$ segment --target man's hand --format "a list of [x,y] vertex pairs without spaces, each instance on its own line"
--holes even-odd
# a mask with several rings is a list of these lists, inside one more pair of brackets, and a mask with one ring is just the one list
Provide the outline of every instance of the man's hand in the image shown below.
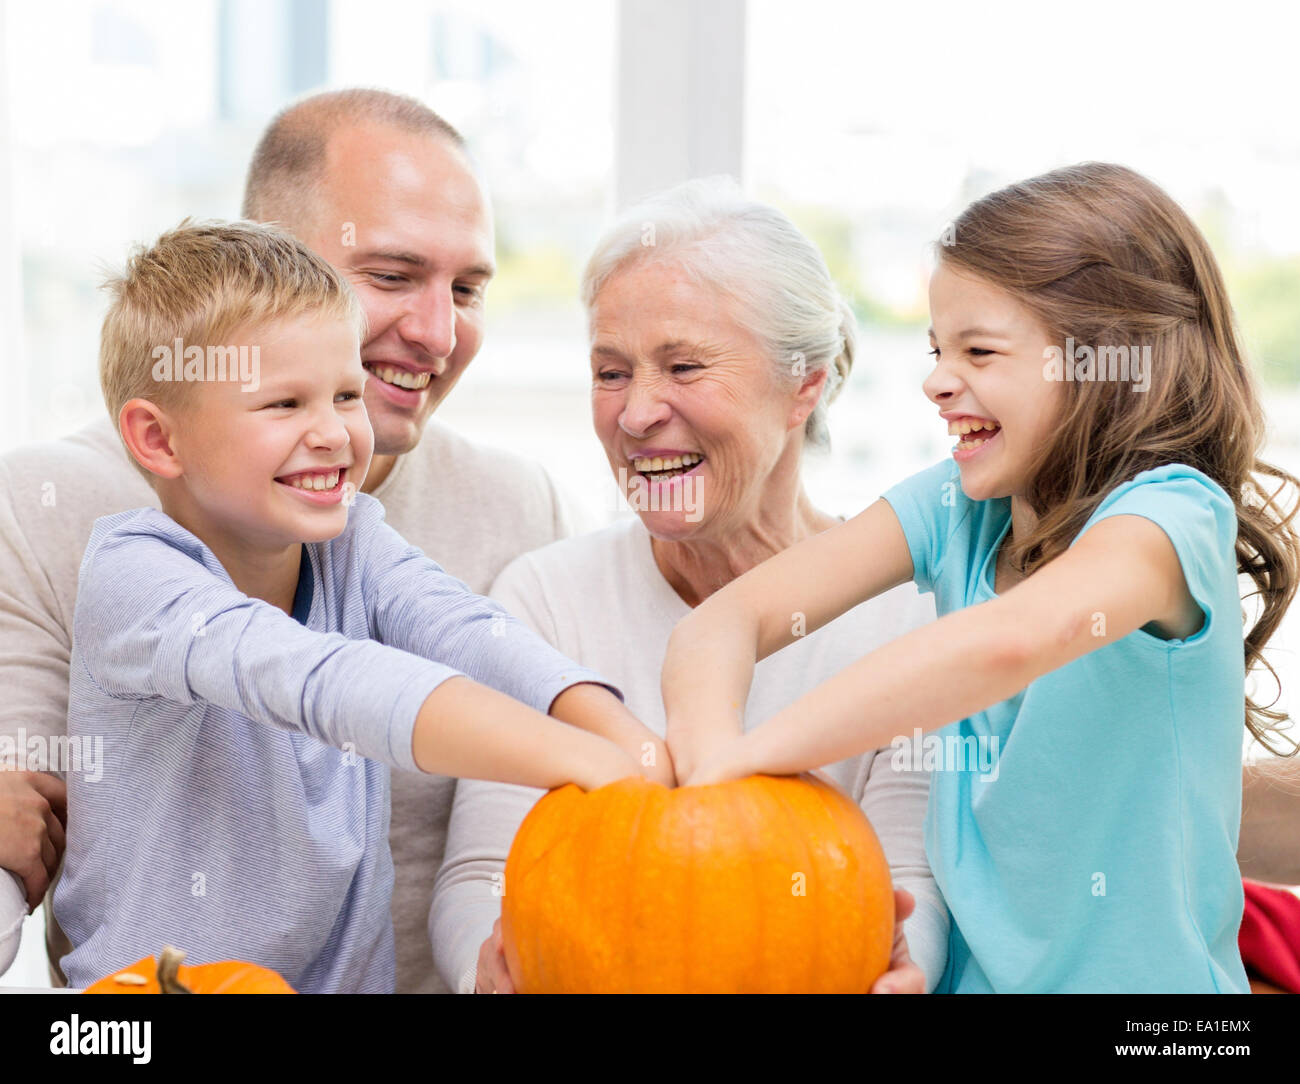
[[874,983],[869,992],[873,994],[896,993],[924,994],[926,990],[925,974],[911,959],[903,930],[903,922],[915,909],[915,899],[908,890],[896,889],[894,894],[895,906],[895,931],[893,948],[888,970]]
[[509,974],[504,954],[500,918],[494,924],[492,933],[484,942],[480,949],[475,989],[475,993],[514,993],[515,989]]
[[66,784],[58,778],[45,772],[16,771],[0,768],[0,867],[10,871],[23,881],[30,911],[40,904],[55,873],[65,847],[66,805]]

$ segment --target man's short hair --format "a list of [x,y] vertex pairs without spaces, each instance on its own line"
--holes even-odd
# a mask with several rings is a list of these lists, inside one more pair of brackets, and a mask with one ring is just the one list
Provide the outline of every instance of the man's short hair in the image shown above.
[[438,114],[414,98],[377,89],[355,88],[318,93],[286,107],[272,120],[255,149],[247,177],[241,214],[252,221],[301,222],[305,205],[313,206],[323,177],[328,140],[340,127],[364,124],[380,125],[446,140],[459,149],[466,147],[462,135]]
[[284,318],[332,316],[352,324],[363,342],[366,334],[366,315],[351,287],[330,264],[283,229],[246,222],[193,222],[187,219],[149,246],[134,249],[122,273],[112,276],[103,285],[113,296],[101,330],[100,379],[105,403],[116,424],[124,403],[142,397],[167,410],[183,403],[188,393],[184,356],[175,358],[176,350],[201,349],[204,359],[202,380],[212,379],[211,368],[220,367],[223,372],[217,379],[241,379],[228,373],[230,340]]

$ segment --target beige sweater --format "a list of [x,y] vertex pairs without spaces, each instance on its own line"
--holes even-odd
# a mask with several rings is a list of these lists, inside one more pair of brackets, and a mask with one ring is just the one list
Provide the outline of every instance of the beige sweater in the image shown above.
[[[0,736],[65,734],[71,636],[79,564],[94,520],[103,515],[143,506],[159,507],[155,493],[129,461],[110,420],[105,418],[64,439],[17,448],[0,459]],[[388,523],[473,590],[484,594],[497,574],[515,557],[569,534],[569,518],[549,477],[540,466],[505,452],[473,444],[434,419],[416,449],[400,458],[373,496],[384,504]],[[441,864],[456,781],[446,777],[393,772],[390,840],[395,872],[392,907],[396,941],[398,992],[443,992],[426,930],[434,878]],[[51,918],[46,920],[53,979],[62,985],[56,961],[71,948]]]

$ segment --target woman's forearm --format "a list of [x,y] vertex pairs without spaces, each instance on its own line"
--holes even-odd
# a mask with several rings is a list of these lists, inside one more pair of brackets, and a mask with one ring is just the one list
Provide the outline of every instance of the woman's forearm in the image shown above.
[[742,734],[744,709],[752,682],[756,655],[753,630],[734,616],[718,612],[712,600],[678,623],[670,637],[661,678],[668,742],[678,763],[679,776],[696,759],[691,750],[704,750]]

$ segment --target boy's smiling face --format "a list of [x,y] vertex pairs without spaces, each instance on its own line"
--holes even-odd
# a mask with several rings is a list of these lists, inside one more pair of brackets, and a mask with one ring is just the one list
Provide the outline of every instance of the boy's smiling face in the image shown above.
[[238,380],[214,381],[185,389],[187,400],[172,415],[175,426],[171,443],[180,471],[163,497],[164,509],[217,553],[281,552],[296,543],[328,540],[344,531],[351,499],[367,473],[375,440],[362,398],[366,378],[356,329],[348,322],[332,316],[290,318],[231,336],[239,346],[258,347],[260,370],[249,391]]

